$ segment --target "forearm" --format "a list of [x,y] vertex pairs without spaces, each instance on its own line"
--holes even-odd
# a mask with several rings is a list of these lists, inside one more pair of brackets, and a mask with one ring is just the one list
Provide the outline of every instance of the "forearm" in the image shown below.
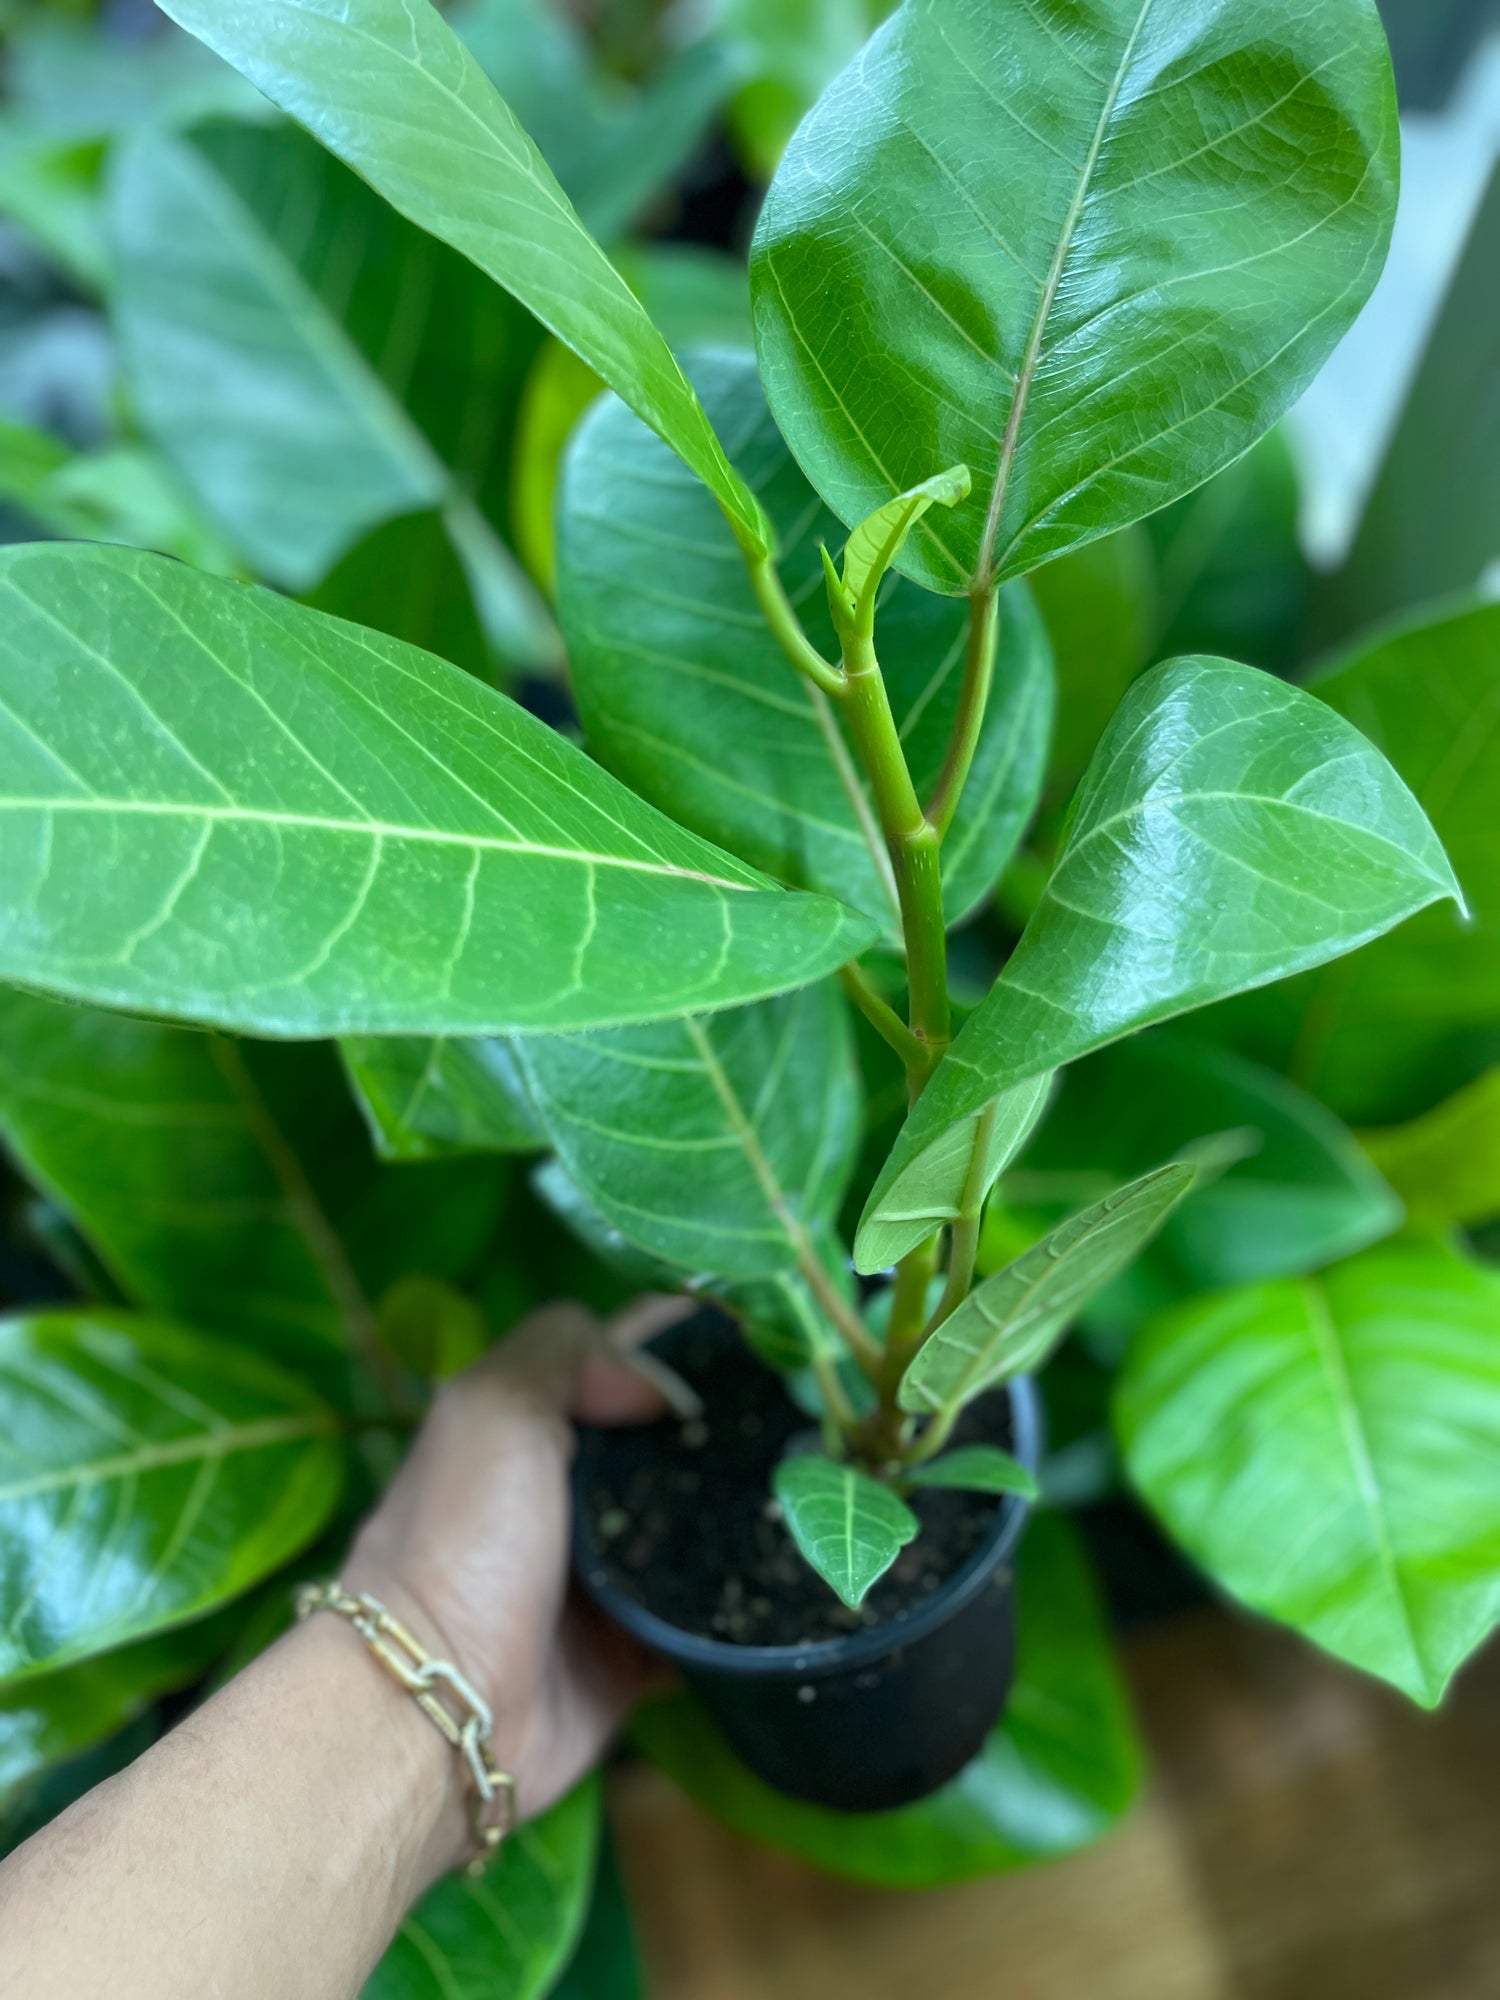
[[411,1701],[381,1670],[343,1621],[320,1615],[288,1636],[130,1769],[77,1804],[0,1867],[0,1997],[55,2000],[101,1989],[101,1973],[114,2000],[265,2000],[268,1995],[344,2000],[356,1994],[413,1900],[465,1852],[466,1822],[457,1758]]

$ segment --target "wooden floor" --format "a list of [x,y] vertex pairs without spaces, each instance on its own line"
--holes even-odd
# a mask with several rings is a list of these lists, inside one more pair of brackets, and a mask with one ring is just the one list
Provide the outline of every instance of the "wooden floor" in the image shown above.
[[651,2000],[1500,2000],[1500,1651],[1473,1667],[1440,1717],[1426,1717],[1281,1635],[1207,1611],[1154,1630],[1126,1653],[1156,1771],[1149,1789],[1125,1827],[1099,1848],[1047,1869],[919,1896],[896,1895],[844,1885],[743,1841],[703,1817],[659,1774],[638,1765],[617,1773],[613,1812],[651,1980]]

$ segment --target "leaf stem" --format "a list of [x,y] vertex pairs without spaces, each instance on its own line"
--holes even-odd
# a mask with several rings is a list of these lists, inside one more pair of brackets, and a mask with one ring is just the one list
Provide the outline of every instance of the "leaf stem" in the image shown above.
[[914,1069],[925,1071],[930,1068],[931,1058],[927,1047],[911,1030],[892,1006],[878,992],[860,967],[852,963],[840,969],[840,978],[848,996],[902,1061],[909,1073]]
[[844,692],[844,675],[821,654],[808,637],[786,592],[778,571],[768,555],[752,561],[747,551],[747,567],[755,596],[770,629],[793,666],[826,694],[837,697]]
[[993,1147],[1000,1106],[998,1098],[988,1106],[977,1122],[958,1214],[952,1226],[948,1273],[943,1295],[923,1334],[924,1340],[942,1324],[968,1296],[972,1284],[980,1236],[987,1185],[988,1163]]
[[926,810],[940,838],[946,835],[963,794],[978,744],[993,682],[998,636],[998,595],[993,587],[977,590],[971,595],[969,628],[958,708],[946,757]]

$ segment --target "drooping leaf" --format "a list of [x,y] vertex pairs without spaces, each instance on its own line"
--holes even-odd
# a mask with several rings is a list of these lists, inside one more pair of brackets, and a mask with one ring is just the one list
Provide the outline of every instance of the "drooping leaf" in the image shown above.
[[772,1485],[788,1529],[801,1554],[847,1606],[858,1608],[871,1586],[892,1567],[902,1548],[916,1538],[921,1525],[912,1510],[888,1487],[854,1467],[810,1453],[783,1460],[774,1471]]
[[409,1161],[482,1152],[534,1152],[546,1142],[529,1102],[512,1047],[504,1038],[390,1038],[356,1037],[340,1044],[346,1068],[366,1116],[376,1149],[385,1159]]
[[1198,1170],[1189,1162],[1176,1162],[1160,1168],[1069,1219],[999,1273],[981,1283],[929,1337],[916,1356],[901,1384],[901,1406],[912,1412],[948,1413],[999,1382],[1039,1367],[1089,1296],[1098,1291],[1143,1249],[1192,1187]]
[[972,1146],[955,1146],[951,1131],[1016,1083],[1072,1061],[1135,1029],[1337,957],[1458,891],[1452,870],[1420,806],[1385,759],[1350,725],[1308,695],[1266,675],[1225,662],[1185,659],[1157,668],[1135,683],[1093,760],[1075,799],[1056,866],[1020,945],[918,1101],[866,1206],[873,1217],[904,1178],[915,1176],[955,1207]]
[[1228,1591],[1431,1707],[1456,1669],[1500,1617],[1500,1276],[1433,1247],[1397,1245],[1372,1252],[1312,1279],[1240,1289],[1170,1311],[1141,1330],[1120,1386],[1117,1420],[1131,1478],[1177,1539]]
[[860,1092],[846,1013],[837,988],[825,984],[749,1009],[601,1035],[524,1037],[514,1045],[537,1115],[568,1174],[588,1203],[630,1242],[688,1273],[751,1279],[791,1269],[810,1240],[831,1224],[849,1178],[859,1134]]
[[[553,595],[556,587],[556,497],[564,450],[583,415],[605,388],[598,375],[569,348],[554,339],[544,343],[529,374],[519,407],[511,479],[511,513],[517,546],[535,578]],[[748,280],[742,263],[727,254],[698,245],[665,243],[622,247],[615,257],[618,267],[677,356],[699,347],[751,348]],[[718,530],[716,509],[707,508]]]
[[123,1730],[161,1696],[195,1681],[231,1642],[236,1614],[228,1613],[202,1620],[165,1635],[145,1640],[52,1673],[24,1679],[0,1694],[0,1803],[6,1802],[21,1785]]
[[148,132],[112,162],[109,213],[116,269],[110,296],[132,400],[148,430],[207,512],[261,577],[306,593],[378,525],[428,510],[442,511],[498,650],[520,668],[556,664],[557,635],[530,582],[481,511],[505,504],[505,460],[514,409],[538,337],[527,319],[464,261],[412,227],[303,135],[282,127],[212,127],[195,140]]
[[908,1475],[910,1485],[918,1487],[981,1492],[1001,1495],[1014,1494],[1034,1501],[1040,1492],[1036,1478],[1028,1468],[1010,1454],[990,1445],[977,1444],[958,1447],[927,1463],[915,1467]]
[[503,1853],[480,1880],[457,1874],[439,1883],[412,1911],[362,1992],[362,2000],[539,2000],[550,1991],[579,1941],[594,1878],[601,1814],[599,1781],[591,1777],[541,1817],[524,1825],[505,1842]]
[[1494,837],[1495,801],[1500,792],[1500,604],[1470,605],[1360,643],[1315,680],[1313,691],[1382,750],[1427,811],[1450,856],[1475,922],[1464,925],[1449,911],[1435,910],[1340,965],[1233,1010],[1249,1051],[1288,1070],[1305,1087],[1352,1122],[1375,1123],[1417,1113],[1500,1055],[1500,844]]
[[1406,1203],[1412,1222],[1420,1226],[1477,1225],[1500,1215],[1500,1069],[1494,1069],[1426,1115],[1403,1126],[1360,1135],[1364,1150]]
[[[789,665],[758,609],[732,538],[707,497],[618,402],[599,404],[576,435],[565,466],[559,522],[559,607],[587,740],[612,769],[663,810],[783,880],[837,894],[894,931],[895,890],[876,814],[831,704]],[[1024,590],[1004,594],[994,693],[969,783],[943,848],[945,911],[950,924],[960,922],[990,890],[1034,811],[1046,760],[1054,698],[1045,634]],[[750,356],[697,356],[692,372],[706,406],[777,529],[784,580],[815,644],[836,658],[818,543],[844,540],[838,521],[821,507],[774,428]],[[958,705],[967,611],[898,581],[878,614],[876,643],[914,781],[925,797],[942,766]]]
[[36,546],[0,551],[1,836],[8,893],[0,921],[0,974],[78,998],[269,1034],[498,1032],[644,1018],[748,999],[831,970],[870,940],[866,922],[825,899],[791,895],[663,819],[513,703],[435,658],[263,593],[194,574],[158,558],[102,548]]
[[225,7],[216,0],[170,0],[163,10],[230,62],[411,220],[476,263],[572,348],[682,456],[718,499],[748,550],[765,548],[764,521],[753,496],[735,473],[665,342],[573,209],[544,161],[478,63],[427,0],[274,0]]
[[868,1276],[891,1267],[937,1229],[957,1219],[976,1146],[983,1142],[986,1156],[978,1177],[986,1190],[1024,1148],[1047,1107],[1054,1077],[1046,1071],[1001,1093],[986,1122],[982,1111],[955,1122],[948,1130],[892,1173],[885,1173],[867,1205],[854,1244],[855,1269]]
[[8,1554],[0,1580],[0,1683],[41,1674],[192,1619],[248,1588],[314,1538],[335,1504],[341,1476],[333,1415],[294,1378],[242,1349],[160,1322],[104,1311],[58,1311],[17,1316],[0,1323],[0,1539]]
[[1077,1539],[1061,1517],[1046,1514],[1032,1521],[1020,1552],[1017,1678],[1005,1713],[974,1764],[930,1799],[895,1812],[849,1816],[790,1799],[760,1782],[736,1758],[700,1708],[682,1694],[654,1701],[637,1713],[634,1738],[697,1802],[741,1833],[786,1850],[834,1874],[886,1888],[929,1888],[1016,1869],[1075,1851],[1100,1838],[1125,1812],[1139,1783],[1141,1754],[1092,1579]]
[[935,590],[964,592],[976,576],[1018,576],[1059,553],[1152,512],[1235,459],[1295,401],[1354,318],[1381,270],[1394,214],[1398,148],[1394,92],[1379,18],[1365,0],[1216,0],[1188,12],[1142,0],[1054,0],[1000,9],[985,0],[909,0],[826,93],[788,148],[763,208],[752,254],[757,340],[770,403],[792,448],[833,511],[852,523],[941,464],[968,463],[976,488],[967,505],[924,521],[901,561]]
[[1494,471],[1500,451],[1500,409],[1493,389],[1500,369],[1500,172],[1497,168],[1370,496],[1346,565],[1328,587],[1325,615],[1336,636],[1376,618],[1407,614],[1422,604],[1475,588],[1500,551],[1500,482]]
[[1008,1204],[1049,1215],[1087,1199],[1210,1133],[1238,1131],[1252,1135],[1253,1147],[1221,1176],[1204,1180],[1168,1222],[1153,1255],[1171,1264],[1190,1284],[1203,1289],[1312,1271],[1369,1246],[1399,1227],[1403,1207],[1354,1138],[1324,1107],[1281,1077],[1227,1051],[1166,1029],[1126,1041],[1069,1070],[1049,1117],[1028,1150],[1025,1164],[1007,1177],[1001,1191]]

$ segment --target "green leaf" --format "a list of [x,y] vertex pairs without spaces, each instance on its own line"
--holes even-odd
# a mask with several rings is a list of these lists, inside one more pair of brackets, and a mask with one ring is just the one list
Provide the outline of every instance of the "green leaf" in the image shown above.
[[432,1889],[408,1917],[378,1967],[362,1989],[362,2000],[544,2000],[577,1946],[587,1912],[599,1841],[601,1810],[599,1780],[591,1777],[541,1817],[521,1827],[505,1842],[504,1851],[481,1879],[452,1875]]
[[116,1734],[140,1716],[157,1698],[195,1681],[226,1648],[234,1635],[231,1620],[223,1616],[200,1621],[164,1636],[150,1639],[49,1674],[24,1679],[0,1694],[0,1802],[6,1802],[19,1786]]
[[966,506],[925,521],[901,560],[908,573],[938,590],[964,592],[976,578],[1019,576],[1053,556],[1155,511],[1236,458],[1296,400],[1351,323],[1380,273],[1394,213],[1399,152],[1394,92],[1379,18],[1366,0],[1220,0],[1187,13],[1145,0],[1053,0],[1002,9],[974,0],[910,0],[824,95],[789,147],[760,216],[751,262],[759,355],[772,407],[791,447],[834,512],[852,523],[942,463],[972,466],[976,491]]
[[984,1143],[985,1157],[981,1177],[985,1192],[1026,1145],[1047,1107],[1054,1078],[1049,1070],[1000,1093],[987,1126],[981,1111],[954,1123],[940,1137],[893,1172],[885,1171],[868,1203],[854,1243],[855,1268],[867,1277],[889,1268],[939,1228],[958,1219],[976,1144]]
[[[704,493],[617,401],[598,405],[576,434],[565,465],[559,520],[559,609],[587,740],[613,771],[666,812],[786,882],[833,893],[895,932],[895,888],[875,809],[831,704],[790,665],[765,623],[731,536]],[[1004,595],[995,686],[969,785],[943,847],[944,899],[949,924],[961,922],[990,891],[1036,806],[1046,759],[1054,698],[1045,636],[1027,593],[1017,587]],[[837,546],[843,531],[812,493],[776,430],[748,355],[696,356],[692,372],[706,406],[768,511],[782,546],[781,574],[815,644],[834,656],[838,650],[825,600],[820,538]],[[899,581],[882,606],[877,635],[881,662],[915,783],[924,796],[939,776],[957,712],[968,612]]]
[[1067,1072],[1057,1101],[1019,1168],[1002,1183],[1003,1198],[1014,1206],[1047,1212],[1096,1195],[1209,1134],[1236,1131],[1254,1135],[1254,1148],[1220,1176],[1204,1181],[1169,1221],[1154,1255],[1198,1289],[1300,1274],[1349,1256],[1400,1227],[1403,1208],[1352,1135],[1324,1107],[1278,1075],[1222,1049],[1167,1030],[1148,1033],[1102,1052]]
[[1032,1501],[1039,1496],[1040,1488],[1032,1472],[1010,1454],[993,1446],[980,1444],[959,1447],[911,1470],[907,1476],[911,1486],[1018,1496]]
[[958,466],[936,474],[878,508],[853,530],[845,546],[841,581],[850,613],[866,632],[873,629],[876,592],[916,526],[934,505],[953,508],[969,496],[973,482],[967,466]]
[[1290,1068],[1297,1081],[1351,1120],[1370,1124],[1421,1110],[1498,1056],[1494,1026],[1500,1018],[1500,845],[1494,837],[1495,801],[1500,792],[1500,604],[1473,605],[1361,642],[1314,682],[1314,692],[1381,749],[1425,807],[1452,860],[1475,921],[1464,926],[1448,911],[1434,911],[1340,966],[1234,1012],[1251,1026],[1248,1039],[1252,1053]]
[[227,9],[216,0],[172,0],[163,10],[223,56],[411,220],[474,261],[571,347],[691,466],[720,502],[748,551],[765,549],[765,523],[754,497],[734,472],[665,341],[577,215],[539,153],[474,59],[427,0],[278,0]]
[[977,1760],[953,1782],[925,1801],[894,1812],[849,1816],[790,1799],[763,1784],[734,1756],[701,1709],[683,1694],[656,1700],[637,1713],[634,1740],[699,1803],[743,1835],[770,1843],[835,1874],[886,1888],[929,1888],[1013,1870],[1076,1851],[1103,1836],[1124,1814],[1139,1784],[1141,1754],[1095,1588],[1077,1538],[1061,1518],[1043,1514],[1032,1521],[1020,1552],[1017,1677],[1006,1711]]
[[1199,1170],[1190,1162],[1176,1162],[1160,1168],[1067,1220],[998,1274],[982,1283],[931,1335],[915,1357],[900,1387],[901,1407],[915,1413],[951,1413],[977,1395],[1014,1376],[1039,1368],[1087,1299],[1125,1268],[1148,1244],[1192,1187]]
[[826,900],[777,892],[756,873],[664,820],[523,710],[436,658],[255,591],[122,550],[40,547],[0,551],[6,615],[0,630],[0,850],[11,891],[0,924],[0,975],[76,997],[264,1034],[499,1032],[645,1018],[748,999],[827,973],[870,941],[867,923]]
[[389,1161],[410,1161],[482,1152],[535,1152],[546,1142],[529,1102],[514,1051],[504,1038],[392,1038],[352,1037],[340,1044],[345,1065],[363,1110],[377,1151]]
[[1493,391],[1500,365],[1500,172],[1497,167],[1373,489],[1345,568],[1327,587],[1329,621],[1339,631],[1477,586],[1500,550],[1500,484],[1493,470],[1500,453],[1500,409]]
[[607,1822],[604,1827],[594,1891],[575,1956],[552,1991],[551,2000],[646,2000],[646,1991],[628,1899]]
[[1152,639],[1157,619],[1155,566],[1151,541],[1144,526],[1136,525],[1081,547],[1035,571],[1029,582],[1053,647],[1058,684],[1057,718],[1049,775],[1069,791],[1081,775],[1129,685],[1153,657]]
[[381,1300],[378,1313],[378,1331],[383,1344],[404,1366],[428,1380],[442,1380],[459,1373],[478,1360],[492,1344],[487,1321],[477,1306],[454,1288],[438,1280],[411,1273],[398,1281]]
[[[192,140],[148,132],[123,150],[111,165],[109,215],[116,270],[111,297],[131,398],[149,432],[197,498],[257,574],[294,592],[308,592],[377,525],[428,510],[442,510],[501,654],[521,667],[556,664],[558,637],[531,584],[476,504],[504,505],[507,422],[535,346],[535,331],[470,266],[394,215],[377,196],[302,135],[287,128],[217,127]],[[422,297],[427,310],[413,322],[412,298]]]
[[1360,1134],[1361,1142],[1372,1161],[1406,1203],[1411,1220],[1416,1226],[1478,1225],[1500,1215],[1500,1068],[1495,1068],[1428,1114],[1399,1128]]
[[671,1292],[682,1284],[682,1271],[643,1249],[625,1235],[577,1185],[559,1159],[552,1157],[536,1165],[530,1176],[531,1190],[577,1242],[582,1244],[604,1267],[633,1292],[646,1291]]
[[313,1539],[333,1508],[342,1475],[333,1416],[296,1379],[249,1353],[162,1322],[105,1311],[53,1311],[0,1321],[0,1538],[9,1553],[0,1589],[0,1682],[34,1676],[185,1622],[244,1591]]
[[[353,546],[313,590],[303,593],[303,602],[332,616],[343,618],[438,655],[483,680],[495,680],[495,658],[467,579],[441,513],[430,512],[398,518],[378,526]],[[513,646],[507,656],[513,664],[521,657]]]
[[749,1279],[791,1269],[816,1234],[832,1223],[848,1181],[859,1137],[861,1098],[847,1016],[838,989],[826,983],[757,1007],[626,1031],[582,1036],[521,1038],[515,1050],[538,1116],[569,1177],[587,1202],[630,1242],[686,1272]]
[[1130,1476],[1175,1537],[1224,1587],[1252,1607],[1289,1623],[1336,1655],[1395,1684],[1425,1706],[1436,1706],[1453,1672],[1500,1618],[1500,1275],[1432,1247],[1397,1245],[1368,1253],[1315,1279],[1248,1288],[1186,1305],[1148,1323],[1137,1339],[1119,1389],[1118,1424]]
[[1036,913],[1001,977],[963,1029],[909,1118],[866,1206],[873,1217],[902,1180],[913,1175],[956,1208],[971,1148],[954,1146],[952,1127],[977,1116],[996,1095],[1146,1025],[1337,957],[1458,890],[1452,870],[1419,805],[1377,749],[1314,698],[1256,671],[1206,659],[1169,662],[1136,681],[1091,764],[1073,805],[1059,857]]
[[[738,1320],[747,1341],[762,1361],[781,1372],[791,1373],[808,1368],[819,1354],[837,1362],[847,1351],[801,1270],[792,1270],[734,1284],[711,1278],[702,1289]],[[830,1228],[815,1237],[813,1248],[838,1294],[852,1306],[855,1302],[855,1289],[847,1250]]]
[[915,1513],[889,1488],[853,1467],[813,1454],[784,1459],[774,1470],[772,1485],[789,1531],[801,1554],[847,1606],[857,1609],[873,1584],[886,1572],[921,1529]]

